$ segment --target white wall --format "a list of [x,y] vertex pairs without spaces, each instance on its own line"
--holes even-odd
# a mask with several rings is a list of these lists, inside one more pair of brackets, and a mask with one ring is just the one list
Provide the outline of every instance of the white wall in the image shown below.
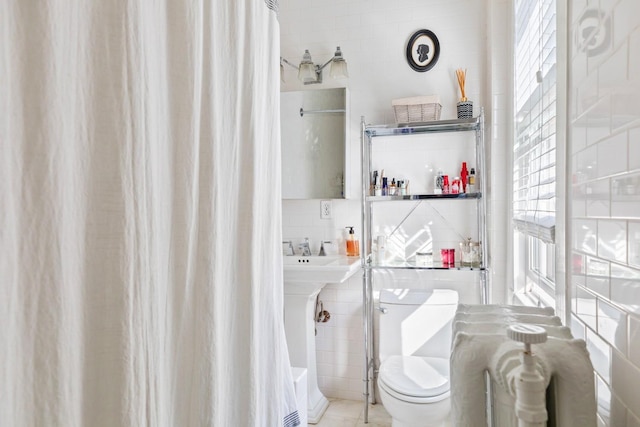
[[[585,338],[597,373],[596,388],[601,426],[640,426],[640,101],[640,3],[636,0],[603,0],[599,1],[573,0],[570,4],[570,51],[569,130],[568,153],[570,174],[572,178],[569,229],[572,234],[570,241],[570,293],[572,329],[575,335]],[[592,40],[597,46],[602,41],[603,49],[587,55],[581,35],[585,33],[582,19],[589,10],[598,10],[598,4],[603,23],[609,22],[609,33],[604,24]]]
[[[510,13],[507,0],[399,0],[392,2],[385,0],[280,0],[281,54],[291,62],[298,63],[305,49],[309,49],[315,63],[324,63],[331,57],[337,45],[341,47],[349,68],[349,80],[332,80],[325,71],[325,84],[305,87],[296,80],[296,71],[287,66],[282,91],[345,86],[349,88],[350,115],[349,132],[350,165],[357,179],[350,183],[350,194],[360,196],[360,117],[364,115],[368,123],[394,123],[391,99],[419,95],[438,94],[441,98],[443,119],[455,118],[458,92],[454,69],[467,68],[467,97],[473,101],[477,116],[480,106],[485,107],[488,150],[490,154],[489,215],[499,221],[489,223],[491,274],[494,301],[501,302],[505,299],[508,240],[504,231],[508,216],[509,179],[505,179],[508,161],[507,138],[509,102],[508,67]],[[326,309],[333,313],[330,322],[318,325],[317,343],[319,384],[326,396],[358,400],[362,393],[363,338],[361,323],[362,280],[358,274],[342,285],[329,285],[320,293]],[[319,240],[339,240],[340,252],[344,253],[345,226],[355,225],[357,234],[361,232],[360,200],[333,200],[333,219],[321,220],[319,200],[283,201],[283,236],[287,238],[310,237],[313,253],[319,249]],[[425,73],[414,72],[405,60],[406,42],[413,32],[424,28],[432,30],[439,39],[441,47],[440,59],[433,69]],[[422,286],[433,282],[434,275],[424,274],[419,277],[400,278],[399,285]],[[450,287],[458,286],[464,293],[470,289],[461,285],[466,278],[449,275]]]

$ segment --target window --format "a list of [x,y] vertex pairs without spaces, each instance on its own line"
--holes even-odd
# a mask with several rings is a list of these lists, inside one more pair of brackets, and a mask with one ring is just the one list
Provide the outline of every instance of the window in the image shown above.
[[513,148],[513,211],[515,263],[515,291],[531,303],[538,305],[553,305],[555,281],[556,168],[556,99],[557,95],[556,62],[556,0],[515,0],[515,37],[514,86],[515,136]]

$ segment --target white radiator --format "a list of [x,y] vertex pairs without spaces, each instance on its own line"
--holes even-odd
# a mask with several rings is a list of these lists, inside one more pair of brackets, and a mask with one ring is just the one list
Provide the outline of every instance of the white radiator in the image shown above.
[[[451,383],[452,419],[455,427],[498,427],[531,426],[596,427],[595,389],[593,369],[584,340],[573,338],[569,328],[562,326],[559,318],[554,315],[553,309],[516,306],[492,305],[466,305],[460,304],[453,322],[453,339],[451,361]],[[540,396],[547,421],[541,422],[540,414],[536,414],[535,422],[522,420],[523,405],[527,408],[527,398],[522,391],[517,391],[523,380],[518,376],[522,370],[523,357],[529,361],[531,368],[540,379]],[[546,342],[532,345],[533,360],[528,354],[523,356],[524,344],[507,338],[507,327],[515,324],[523,324],[525,329],[540,326],[542,335],[546,332]],[[516,414],[516,400],[520,419]],[[487,389],[491,394],[487,402]]]

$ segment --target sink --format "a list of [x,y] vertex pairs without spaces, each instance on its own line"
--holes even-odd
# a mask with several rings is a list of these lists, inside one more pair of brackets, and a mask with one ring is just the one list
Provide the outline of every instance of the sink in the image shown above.
[[318,387],[317,376],[315,332],[315,305],[317,296],[325,285],[329,283],[342,283],[358,271],[361,265],[360,257],[332,256],[283,256],[285,330],[291,365],[307,369],[307,416],[309,423],[314,424],[320,420],[329,403]]
[[333,256],[284,256],[284,266],[321,266],[328,265],[340,260],[341,258],[345,258],[347,257]]
[[284,277],[285,287],[287,282],[304,283],[342,283],[360,268],[360,257],[332,256],[285,256],[283,261],[284,267]]

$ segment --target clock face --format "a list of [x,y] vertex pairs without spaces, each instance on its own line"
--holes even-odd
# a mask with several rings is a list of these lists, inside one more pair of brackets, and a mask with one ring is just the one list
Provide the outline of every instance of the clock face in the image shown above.
[[425,72],[433,68],[439,59],[440,51],[440,45],[437,37],[431,30],[423,29],[414,33],[408,41],[406,49],[406,57],[410,67],[416,71],[421,72]]

